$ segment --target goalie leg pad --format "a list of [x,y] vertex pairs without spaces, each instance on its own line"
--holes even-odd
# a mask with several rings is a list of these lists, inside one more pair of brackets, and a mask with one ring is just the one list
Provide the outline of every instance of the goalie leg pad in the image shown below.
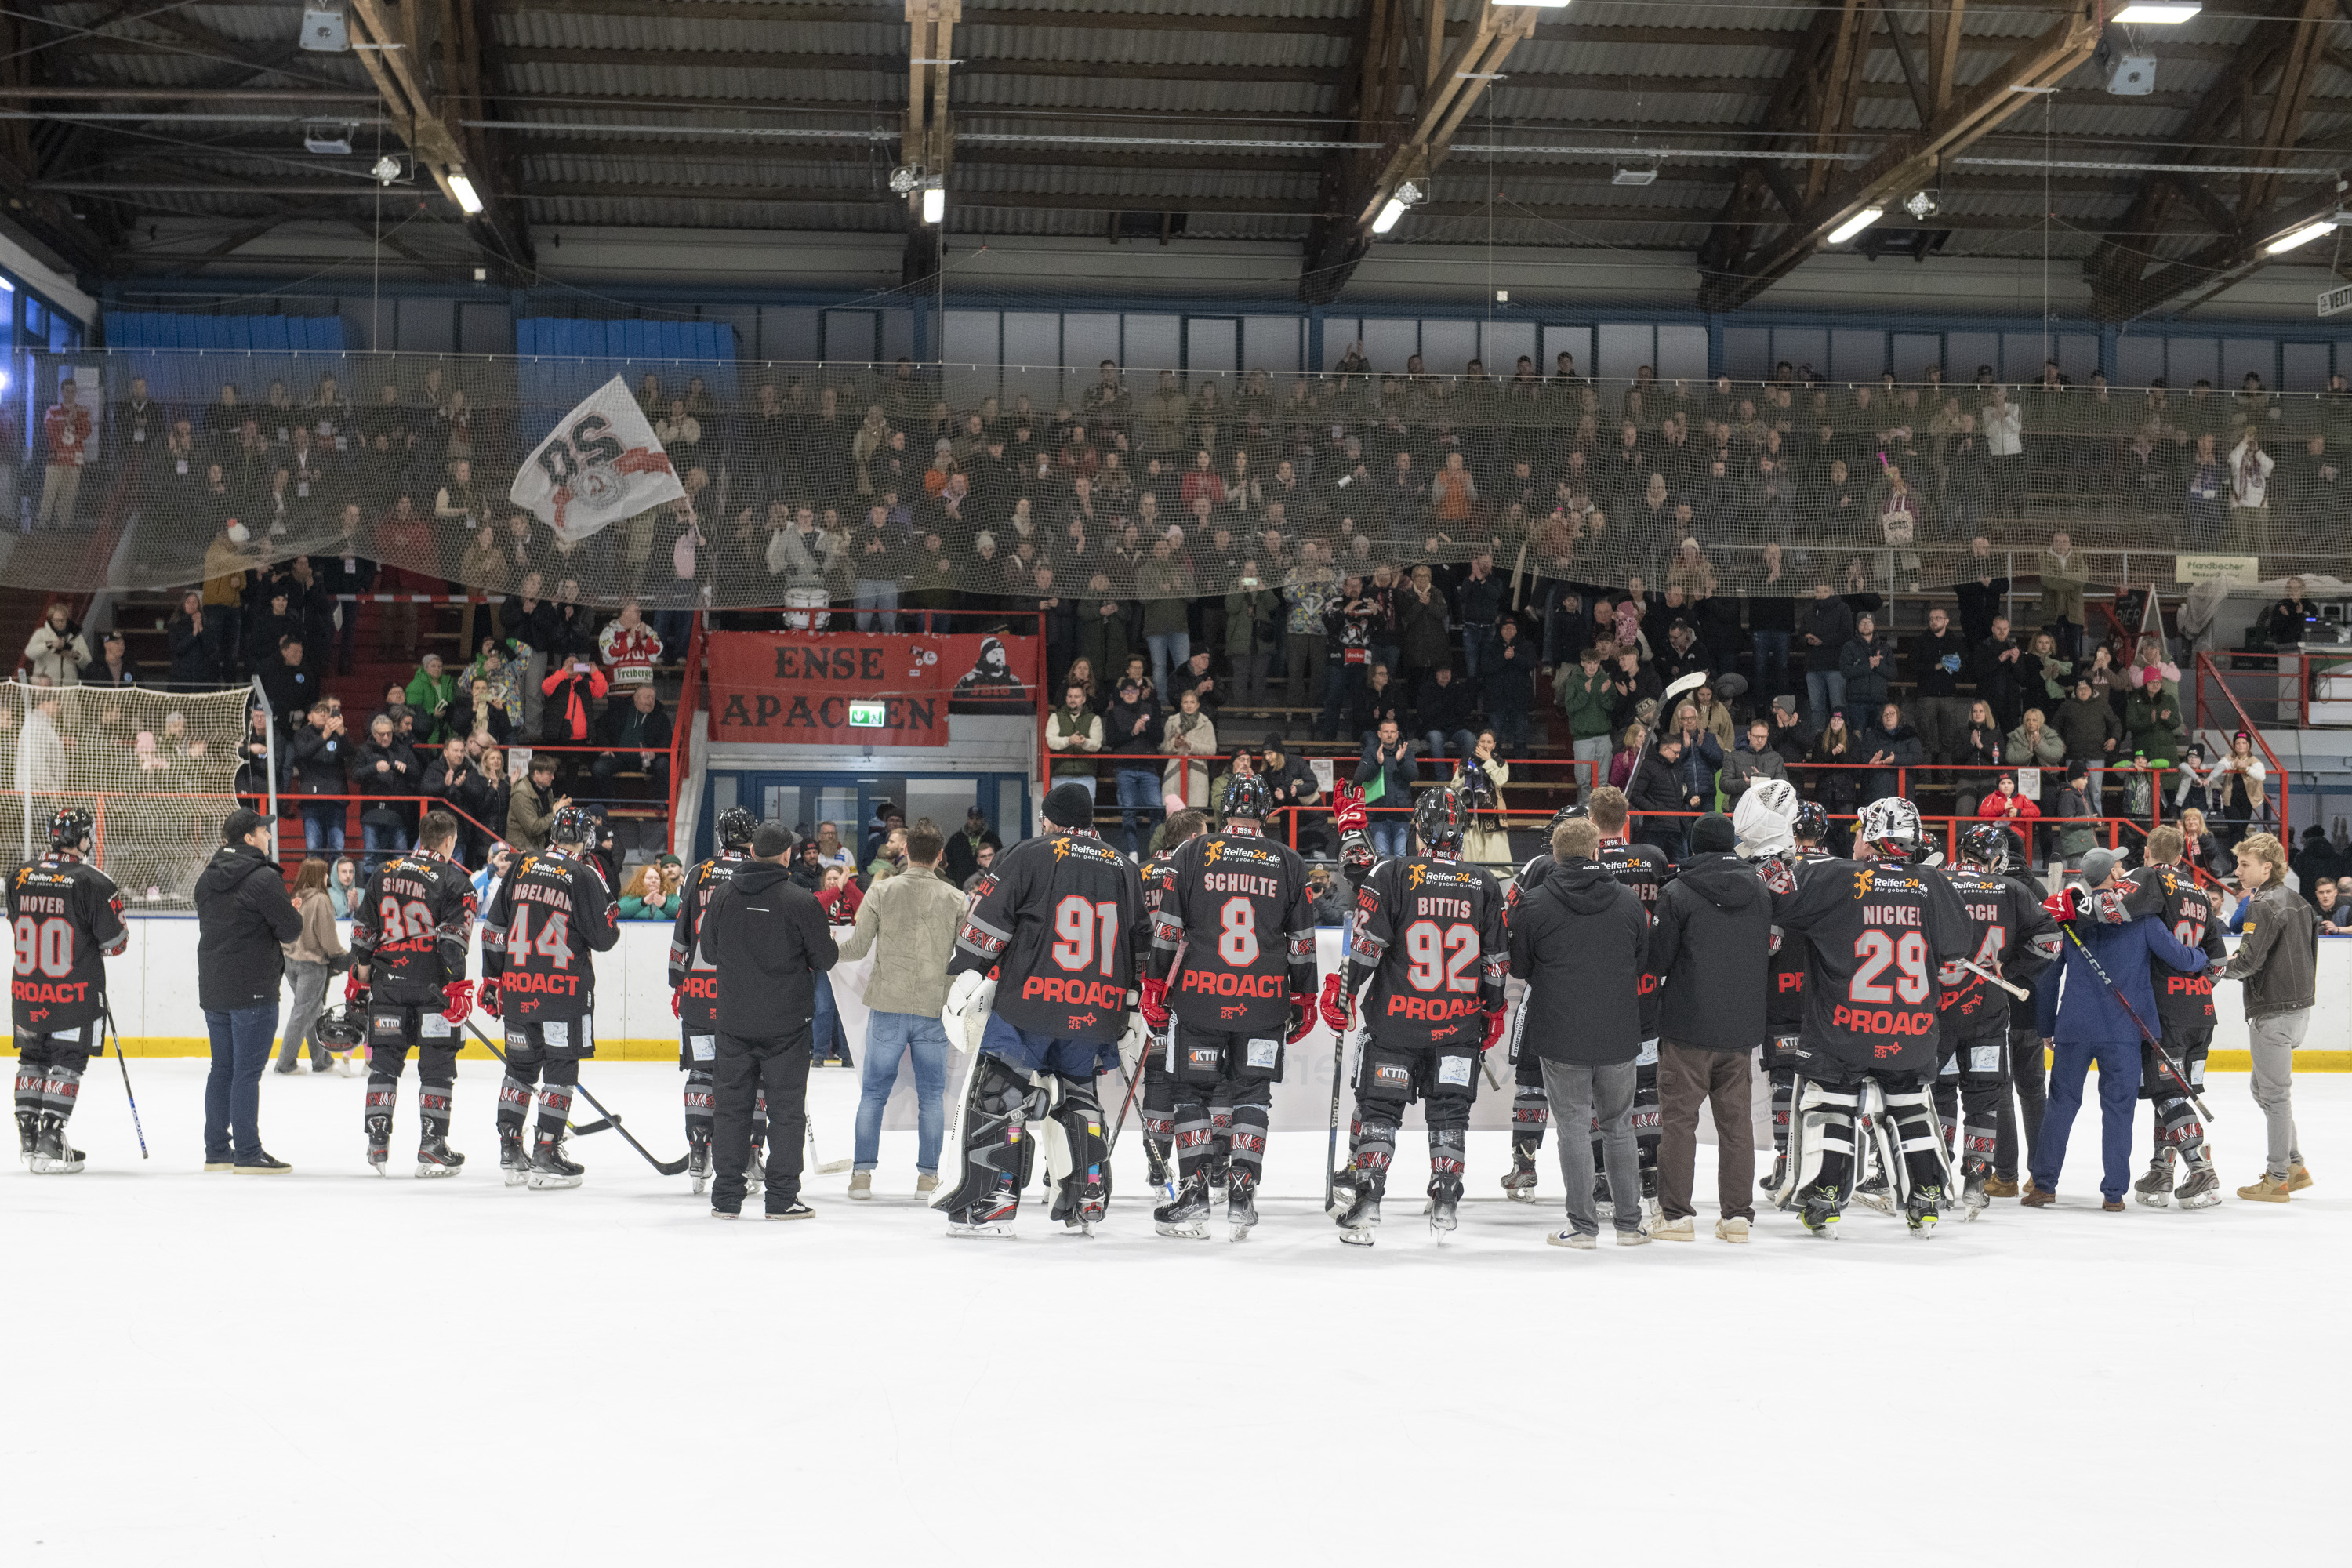
[[1841,1206],[1851,1195],[1855,1178],[1856,1142],[1855,1130],[1861,1098],[1853,1087],[1832,1087],[1801,1078],[1793,1081],[1790,1144],[1791,1193],[1802,1192],[1826,1184],[1836,1190]]
[[1055,1104],[1046,1121],[1049,1172],[1053,1167],[1057,1144],[1062,1169],[1053,1174],[1059,1192],[1055,1208],[1065,1217],[1090,1226],[1104,1217],[1111,1190],[1107,1125],[1093,1080],[1055,1077]]
[[1933,1093],[1915,1077],[1906,1075],[1883,1080],[1885,1110],[1893,1124],[1897,1156],[1888,1175],[1896,1183],[1899,1196],[1907,1201],[1912,1191],[1928,1185],[1939,1186],[1948,1197],[1958,1191],[1948,1144],[1939,1131]]
[[1032,1157],[1025,1128],[1031,1113],[1031,1077],[988,1052],[978,1052],[972,1058],[956,1111],[961,1159],[955,1180],[931,1205],[963,1220],[1010,1219],[1017,1210],[1021,1189],[1027,1178]]

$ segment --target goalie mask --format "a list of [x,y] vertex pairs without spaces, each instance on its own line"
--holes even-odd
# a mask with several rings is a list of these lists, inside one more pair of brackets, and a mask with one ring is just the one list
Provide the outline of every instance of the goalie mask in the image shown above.
[[1753,859],[1787,853],[1795,847],[1790,826],[1801,805],[1793,787],[1786,779],[1766,778],[1754,781],[1740,798],[1733,812],[1733,824],[1738,836],[1738,851],[1743,858]]
[[1864,805],[1856,826],[1856,842],[1869,847],[1879,858],[1906,864],[1918,857],[1925,847],[1920,815],[1915,804],[1899,796],[1886,796]]
[[1424,792],[1413,806],[1412,829],[1429,853],[1458,855],[1464,842],[1465,829],[1465,812],[1454,789],[1448,786]]

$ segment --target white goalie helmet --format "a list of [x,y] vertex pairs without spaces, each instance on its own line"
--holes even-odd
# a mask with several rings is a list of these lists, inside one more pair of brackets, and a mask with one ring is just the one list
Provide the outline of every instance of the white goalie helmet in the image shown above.
[[1750,860],[1786,853],[1795,847],[1791,827],[1801,802],[1793,785],[1783,778],[1762,778],[1752,783],[1734,807],[1733,821],[1738,842],[1738,853]]
[[1906,861],[1916,858],[1923,847],[1922,819],[1915,803],[1898,796],[1890,796],[1868,803],[1861,809],[1855,831],[1856,843],[1870,845],[1880,858]]

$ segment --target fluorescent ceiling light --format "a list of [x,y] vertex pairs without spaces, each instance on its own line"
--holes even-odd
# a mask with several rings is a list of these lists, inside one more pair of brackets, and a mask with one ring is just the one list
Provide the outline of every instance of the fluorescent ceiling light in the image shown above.
[[1373,234],[1386,234],[1393,228],[1406,210],[1405,204],[1392,196],[1385,205],[1376,217],[1371,226]]
[[922,221],[927,224],[939,224],[943,220],[946,204],[944,188],[935,185],[924,190],[922,199]]
[[2192,0],[2188,3],[2175,3],[2171,0],[2136,0],[2111,18],[2114,22],[2130,25],[2176,25],[2187,22],[2200,14],[2202,5]]
[[2301,247],[2334,230],[2336,226],[2333,218],[2312,223],[2271,243],[2264,247],[2265,254],[2275,256]]
[[1515,0],[1515,3],[1531,8],[1566,8],[1571,0]]
[[1842,224],[1828,236],[1827,243],[1833,245],[1843,243],[1878,220],[1884,214],[1884,208],[1872,206],[1860,211]]
[[453,173],[447,177],[450,190],[466,216],[476,216],[484,212],[484,204],[477,193],[469,178],[462,174]]

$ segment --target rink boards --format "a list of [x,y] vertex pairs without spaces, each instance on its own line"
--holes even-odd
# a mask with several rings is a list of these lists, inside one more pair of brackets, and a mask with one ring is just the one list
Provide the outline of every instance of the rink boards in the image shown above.
[[[184,1056],[209,1054],[197,994],[194,952],[196,927],[193,917],[132,917],[127,951],[108,964],[111,1005],[128,1055]],[[596,957],[598,1057],[605,1060],[675,1061],[678,1047],[667,980],[669,922],[624,922],[616,949]],[[2296,1054],[2299,1070],[2352,1070],[2352,938],[2329,938],[2319,943],[2316,1005],[2308,1047]],[[1325,1125],[1328,1117],[1333,1037],[1318,1023],[1307,1038],[1287,1051],[1284,1080],[1276,1091],[1274,1126],[1287,1131]],[[833,973],[834,990],[853,1050],[861,1053],[866,1034],[865,988],[877,957],[871,952],[865,959],[843,962]],[[2212,1071],[2246,1071],[2240,985],[2227,983],[2216,986],[2218,1023]],[[1473,1126],[1497,1130],[1508,1125],[1509,1069],[1499,1050],[1490,1058],[1505,1092],[1482,1085]],[[890,1126],[912,1126],[911,1071],[903,1066],[890,1109]],[[1341,931],[1328,927],[1318,931],[1318,962],[1323,973],[1334,971],[1341,960]],[[466,1057],[488,1059],[479,1045],[468,1045]]]

